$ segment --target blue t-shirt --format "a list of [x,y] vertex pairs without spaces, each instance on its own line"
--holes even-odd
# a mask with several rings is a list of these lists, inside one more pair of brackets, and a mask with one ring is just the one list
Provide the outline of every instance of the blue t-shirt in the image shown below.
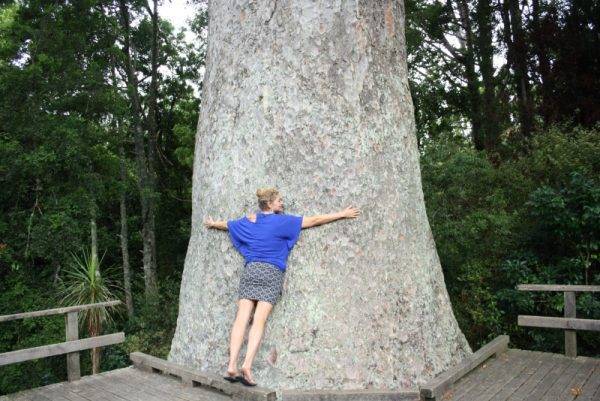
[[234,246],[243,256],[246,263],[257,261],[272,263],[285,272],[288,255],[299,238],[302,224],[303,217],[299,216],[273,213],[269,214],[256,213],[256,223],[252,222],[245,217],[235,220],[229,220],[227,224],[229,235]]

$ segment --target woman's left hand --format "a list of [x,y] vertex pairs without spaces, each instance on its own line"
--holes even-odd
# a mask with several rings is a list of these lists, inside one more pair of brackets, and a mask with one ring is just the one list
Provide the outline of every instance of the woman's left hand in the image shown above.
[[207,220],[205,217],[204,224],[207,228],[213,228],[215,223],[215,222],[210,215]]

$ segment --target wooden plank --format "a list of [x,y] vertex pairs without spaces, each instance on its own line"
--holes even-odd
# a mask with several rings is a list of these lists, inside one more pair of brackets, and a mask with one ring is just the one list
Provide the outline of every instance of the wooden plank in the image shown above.
[[546,354],[541,357],[540,362],[535,370],[519,388],[507,400],[514,401],[520,401],[525,399],[545,377],[560,361],[561,355],[555,354]]
[[89,400],[69,391],[68,392],[68,388],[64,387],[63,383],[57,383],[42,387],[44,394],[53,400],[58,401],[89,401]]
[[[56,401],[90,401],[90,398],[85,398],[80,395],[69,390],[70,383],[66,382],[60,382],[27,391],[27,395],[26,399],[30,399],[34,393],[39,393],[45,397],[51,400]],[[96,400],[107,401],[104,399],[96,398]]]
[[36,359],[65,354],[88,349],[121,343],[124,341],[124,333],[120,332],[101,336],[88,338],[43,346],[4,353],[0,355],[0,366]]
[[[565,338],[565,355],[573,358],[577,356],[577,349],[576,330],[565,330],[564,334]],[[576,301],[575,292],[571,291],[566,291],[564,294],[564,318],[576,318]]]
[[[137,373],[142,373],[134,369],[131,369],[120,374],[111,377],[111,384],[115,383],[120,385],[121,391],[127,391],[125,387],[129,387],[130,391],[139,394],[139,401],[150,400],[157,398],[161,400],[169,399],[175,401],[184,401],[188,399],[185,396],[181,397],[180,390],[184,389],[182,384],[173,380],[170,382],[161,382],[162,386],[156,386],[150,382],[153,381],[160,381],[162,374],[150,374],[153,380],[146,382],[136,380]],[[138,400],[138,398],[132,398],[132,400]]]
[[447,370],[438,376],[421,386],[420,393],[423,398],[439,398],[459,379],[481,364],[493,354],[497,355],[507,350],[509,340],[509,336],[503,334],[482,347],[477,351],[457,365]]
[[600,320],[557,317],[548,317],[524,315],[518,315],[518,325],[522,326],[551,328],[596,331],[600,331]]
[[520,284],[522,285],[517,285],[517,289],[523,291],[544,291],[563,292],[567,291],[582,292],[600,292],[600,286],[580,285],[569,285],[547,284]]
[[[112,371],[104,372],[99,375],[95,375],[86,377],[90,385],[94,387],[99,391],[107,392],[117,397],[125,399],[129,401],[155,401],[160,398],[157,394],[148,393],[148,388],[133,385],[120,379],[126,372],[132,370],[132,367],[128,367]],[[175,398],[178,401],[180,400]]]
[[130,359],[136,367],[146,371],[151,370],[175,375],[181,378],[185,382],[191,383],[193,385],[210,387],[221,391],[228,395],[241,398],[250,401],[256,400],[267,401],[276,401],[276,391],[258,386],[254,387],[249,387],[241,386],[236,383],[230,383],[224,380],[220,375],[204,372],[183,366],[148,355],[138,352],[130,353]]
[[[75,352],[71,353],[68,353],[66,357],[67,361],[67,373],[68,381],[78,380],[81,378],[80,363],[79,352]],[[68,341],[79,340],[78,329],[78,311],[73,311],[75,312],[70,312],[65,315],[66,333],[66,340]]]
[[539,365],[544,363],[546,356],[544,353],[536,351],[527,351],[519,350],[519,359],[522,361],[523,367],[518,374],[514,377],[493,396],[489,401],[505,401],[520,388],[537,369]]
[[282,401],[419,401],[420,399],[418,391],[407,391],[403,392],[391,390],[281,390]]
[[459,399],[474,388],[478,386],[482,381],[489,377],[492,373],[498,369],[503,369],[504,366],[512,361],[513,350],[507,350],[506,354],[507,358],[500,356],[496,356],[489,359],[461,379],[442,396],[441,399],[450,399],[454,400]]
[[600,400],[600,362],[596,364],[595,369],[588,378],[584,384],[581,388],[581,394],[576,399],[576,401],[595,401]]
[[[196,398],[187,391],[193,388],[183,385],[179,378],[159,373],[152,373],[144,372],[134,368],[125,375],[121,375],[118,379],[127,384],[139,388],[144,388],[153,393],[158,395],[164,399],[169,397],[171,392],[174,396],[174,400],[181,401],[185,401],[205,399],[204,393],[200,388],[196,391]],[[225,396],[226,400],[231,397]]]
[[89,398],[84,397],[82,394],[72,391],[72,386],[68,384],[70,383],[66,383],[62,382],[64,383],[58,383],[59,385],[58,389],[62,390],[64,396],[70,400],[73,401],[90,401]]
[[91,401],[114,401],[115,399],[112,395],[107,393],[103,391],[99,391],[96,387],[92,386],[88,379],[92,376],[85,376],[80,380],[72,382],[64,383],[68,388],[69,391],[78,395]]
[[4,315],[0,316],[0,322],[4,322],[21,319],[45,316],[49,316],[59,314],[65,314],[71,312],[77,312],[89,309],[100,307],[106,307],[115,306],[121,304],[121,301],[117,300],[112,300],[114,301],[109,301],[91,304],[79,305],[50,309],[46,310],[26,312],[8,315]]
[[[448,390],[444,393],[441,399],[454,399],[464,394],[476,385],[480,381],[489,374],[490,370],[502,365],[505,361],[505,359],[498,356],[493,356],[485,361],[475,369],[460,379]],[[512,357],[513,350],[509,349],[506,353],[509,359]]]
[[466,386],[461,388],[457,388],[452,394],[451,399],[457,401],[461,400],[466,401],[471,401],[477,397],[488,388],[495,383],[499,376],[506,372],[508,366],[512,366],[515,360],[505,355],[503,358],[502,354],[497,357],[497,364],[490,363],[487,368],[484,374],[474,376],[474,379],[469,387]]
[[39,389],[43,392],[43,395],[50,399],[54,401],[71,401],[71,399],[67,398],[65,395],[64,391],[61,389],[56,388],[56,386],[52,387],[50,384],[49,386],[45,386]]
[[550,388],[565,372],[570,366],[574,364],[574,359],[563,356],[557,356],[558,362],[538,384],[538,385],[534,387],[524,400],[529,401],[538,401],[548,392]]
[[560,394],[565,391],[570,381],[574,378],[578,371],[582,368],[585,358],[586,357],[580,357],[571,359],[572,363],[554,383],[550,387],[544,396],[539,401],[556,401]]
[[184,399],[192,401],[224,401],[231,400],[231,397],[217,390],[203,387],[191,387],[186,385],[176,378],[169,375],[144,372],[133,368],[121,379],[126,379],[128,382],[137,386],[144,386],[150,389],[156,389],[161,390],[167,387],[173,388],[177,388],[177,396]]
[[504,366],[511,367],[508,369],[498,369],[498,374],[494,382],[480,393],[477,398],[482,401],[488,401],[509,384],[513,380],[521,374],[527,367],[527,362],[533,358],[525,358],[518,354],[513,354],[509,356],[507,352],[505,357],[510,358]]
[[578,396],[572,390],[578,389],[583,387],[597,367],[598,362],[590,358],[586,358],[577,373],[573,378],[568,384],[564,390],[556,399],[558,401],[572,401],[576,399],[579,401]]
[[[114,399],[120,401],[163,401],[165,398],[151,392],[147,388],[139,387],[133,387],[128,385],[117,379],[119,375],[113,375],[108,377],[95,377],[99,375],[94,375],[86,377],[87,383],[98,391],[109,395]],[[173,393],[170,398],[174,401],[181,401]]]

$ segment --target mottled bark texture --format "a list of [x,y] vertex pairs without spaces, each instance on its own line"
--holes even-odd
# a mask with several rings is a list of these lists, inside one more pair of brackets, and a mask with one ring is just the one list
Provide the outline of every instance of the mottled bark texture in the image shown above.
[[194,161],[192,231],[181,284],[179,318],[168,360],[209,371],[226,372],[230,327],[235,316],[238,284],[243,262],[224,231],[208,230],[201,224],[205,216],[232,219],[254,210],[256,187],[277,186],[284,197],[287,214],[309,215],[336,211],[350,204],[362,209],[361,217],[304,230],[289,259],[282,299],[272,311],[253,370],[256,381],[267,388],[413,388],[472,352],[454,318],[424,206],[412,104],[407,79],[403,2],[397,1],[245,1],[213,1],[209,6],[209,47]]

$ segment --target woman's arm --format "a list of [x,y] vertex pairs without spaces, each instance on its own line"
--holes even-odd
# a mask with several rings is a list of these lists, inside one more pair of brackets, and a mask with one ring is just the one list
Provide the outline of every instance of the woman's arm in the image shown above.
[[[227,222],[228,221],[216,221],[212,219],[213,218],[209,216],[209,218],[204,220],[204,224],[207,228],[211,228],[223,230],[228,231]],[[256,221],[256,216],[253,212],[247,216],[248,220],[255,224]]]
[[339,219],[348,218],[353,218],[357,217],[360,213],[358,208],[350,206],[340,212],[328,214],[312,216],[308,217],[303,217],[302,228],[308,228],[332,222]]
[[212,219],[209,215],[208,219],[204,219],[204,224],[207,228],[211,228],[223,230],[227,231],[228,229],[227,225],[227,221],[216,221]]

